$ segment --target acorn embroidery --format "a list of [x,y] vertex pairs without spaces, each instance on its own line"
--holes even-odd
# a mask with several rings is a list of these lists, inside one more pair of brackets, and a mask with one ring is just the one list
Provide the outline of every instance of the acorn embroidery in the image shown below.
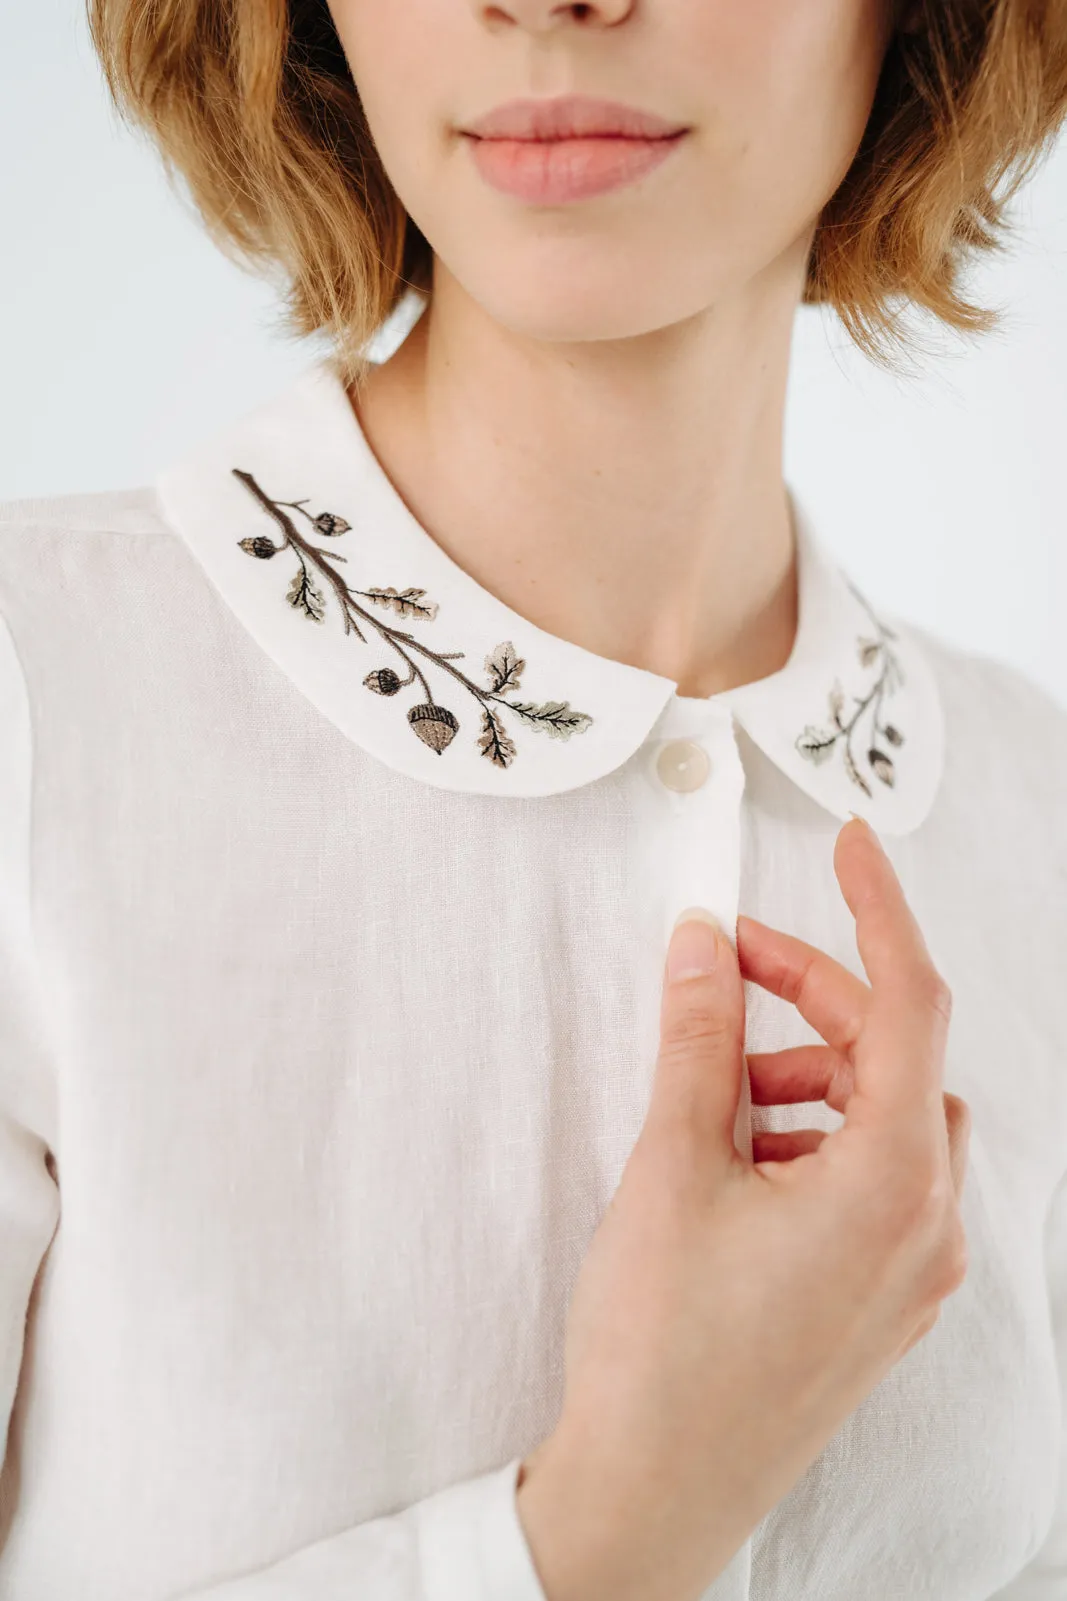
[[566,739],[589,728],[594,718],[571,707],[567,701],[529,702],[504,698],[518,688],[526,664],[510,641],[503,642],[483,659],[488,685],[479,685],[450,663],[464,657],[464,651],[438,653],[416,640],[412,634],[382,622],[356,600],[357,595],[406,619],[433,621],[439,609],[436,602],[424,600],[425,590],[413,586],[398,592],[395,587],[353,590],[331,564],[347,560],[341,553],[318,548],[300,533],[288,512],[298,512],[308,520],[316,535],[335,538],[349,531],[351,524],[333,512],[309,513],[304,502],[277,502],[266,495],[251,473],[234,468],[233,473],[281,528],[284,538],[280,545],[264,534],[236,541],[251,557],[269,559],[289,547],[300,563],[285,595],[290,604],[314,622],[323,623],[327,614],[324,590],[314,581],[317,574],[330,586],[341,609],[346,634],[353,630],[362,643],[367,642],[356,618],[371,626],[408,667],[403,678],[390,666],[376,667],[362,681],[368,691],[390,697],[417,680],[425,699],[409,709],[406,716],[414,734],[438,756],[451,744],[461,724],[452,710],[436,701],[414,657],[421,654],[447,672],[481,703],[481,722],[477,748],[489,761],[506,769],[516,757],[516,746],[502,722],[498,707],[507,708],[526,724],[554,738]]
[[854,707],[846,721],[844,689],[836,678],[829,693],[830,728],[807,724],[794,743],[801,756],[817,764],[827,761],[840,740],[844,766],[849,778],[869,796],[873,793],[871,785],[859,768],[851,745],[860,719],[870,707],[871,717],[864,755],[869,771],[890,789],[895,783],[896,771],[891,755],[878,744],[880,738],[896,749],[904,743],[904,736],[892,722],[879,722],[883,700],[905,681],[897,658],[887,641],[897,639],[896,633],[878,619],[865,599],[846,576],[850,590],[866,609],[878,637],[857,636],[857,657],[864,668],[879,666],[878,676],[866,695],[853,697]]

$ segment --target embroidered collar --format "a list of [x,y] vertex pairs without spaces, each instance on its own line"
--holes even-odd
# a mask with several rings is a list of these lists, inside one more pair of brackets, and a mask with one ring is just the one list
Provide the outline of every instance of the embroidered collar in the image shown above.
[[[318,709],[355,742],[392,768],[445,789],[516,796],[548,795],[576,787],[614,770],[637,750],[663,715],[703,704],[677,694],[674,680],[600,655],[536,627],[489,592],[453,561],[411,514],[369,447],[330,355],[310,364],[294,382],[160,472],[154,482],[165,519],[181,535],[241,624]],[[790,487],[798,558],[798,628],[790,660],[775,674],[718,694],[751,739],[802,789],[842,820],[857,810],[883,833],[906,833],[923,822],[936,792],[943,760],[942,712],[933,669],[917,636],[904,622],[873,609],[819,538],[805,506]]]

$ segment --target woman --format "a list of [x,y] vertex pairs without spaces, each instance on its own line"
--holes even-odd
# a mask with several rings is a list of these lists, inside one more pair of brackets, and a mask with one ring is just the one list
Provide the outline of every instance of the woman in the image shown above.
[[[4,722],[0,1158],[4,1458],[0,1596],[29,1600],[684,1601],[981,1601],[1067,1595],[1061,1382],[1067,1360],[1067,1032],[1059,978],[1067,943],[1067,715],[1020,673],[884,613],[835,561],[781,474],[782,417],[796,304],[831,303],[872,359],[890,363],[909,300],[963,331],[994,326],[956,287],[968,251],[996,248],[1006,200],[1067,110],[1067,17],[1051,0],[927,0],[899,17],[879,0],[696,4],[696,0],[293,0],[92,0],[92,33],[118,106],[152,133],[221,245],[278,271],[291,332],[328,334],[330,354],[133,491],[6,503],[0,564]],[[361,354],[406,290],[423,313],[387,361]]]

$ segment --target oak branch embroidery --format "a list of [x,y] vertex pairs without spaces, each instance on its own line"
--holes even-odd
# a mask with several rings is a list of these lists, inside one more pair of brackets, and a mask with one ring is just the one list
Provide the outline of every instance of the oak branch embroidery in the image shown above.
[[334,592],[343,616],[346,634],[353,630],[362,643],[367,643],[356,618],[371,626],[407,665],[407,677],[401,677],[389,666],[376,667],[362,681],[374,693],[390,697],[417,679],[425,699],[407,710],[408,723],[421,742],[440,755],[452,741],[461,724],[452,710],[435,700],[414,655],[425,657],[447,672],[481,703],[482,715],[478,749],[494,765],[509,767],[517,750],[496,708],[505,707],[526,724],[561,740],[590,726],[594,718],[572,708],[567,701],[529,702],[504,698],[520,687],[520,676],[526,666],[510,641],[502,643],[483,659],[489,686],[477,684],[450,663],[465,656],[463,652],[438,653],[416,640],[412,634],[382,622],[356,600],[358,596],[407,619],[434,620],[439,605],[424,599],[424,589],[410,587],[398,592],[395,587],[354,590],[347,585],[331,563],[346,561],[345,555],[317,547],[301,534],[288,512],[298,512],[306,518],[317,536],[338,537],[351,529],[347,520],[331,512],[309,513],[306,501],[286,502],[271,500],[248,471],[231,469],[281,529],[285,539],[279,545],[266,535],[249,536],[236,542],[251,556],[268,560],[289,547],[300,565],[287,590],[288,602],[315,623],[325,622],[326,604],[323,590],[314,582],[316,572]]
[[866,695],[852,697],[855,706],[846,721],[844,692],[839,680],[835,679],[829,695],[830,728],[807,724],[795,742],[795,747],[802,756],[818,765],[829,759],[835,746],[840,742],[844,767],[850,779],[868,795],[873,795],[871,786],[857,764],[852,746],[858,723],[870,707],[870,721],[865,741],[865,758],[871,772],[886,786],[894,787],[895,769],[891,755],[878,744],[880,736],[894,748],[904,744],[904,736],[891,722],[879,723],[883,699],[905,681],[897,658],[887,642],[899,636],[879,620],[858,590],[849,581],[849,587],[867,611],[876,632],[877,638],[858,637],[856,642],[860,664],[866,668],[878,666],[878,676]]

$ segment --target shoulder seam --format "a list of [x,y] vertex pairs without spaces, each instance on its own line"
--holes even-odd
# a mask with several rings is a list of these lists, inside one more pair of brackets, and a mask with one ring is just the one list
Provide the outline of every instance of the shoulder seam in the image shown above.
[[162,538],[170,536],[172,531],[168,525],[147,519],[142,525],[124,528],[103,523],[75,523],[58,520],[51,521],[43,518],[29,518],[25,520],[5,520],[0,517],[0,534],[38,532],[84,535],[100,534],[119,537],[128,536],[154,535]]
[[57,496],[21,497],[0,502],[0,532],[5,530],[121,534],[147,534],[170,535],[173,531],[164,513],[154,483],[146,483],[129,489],[78,493]]

